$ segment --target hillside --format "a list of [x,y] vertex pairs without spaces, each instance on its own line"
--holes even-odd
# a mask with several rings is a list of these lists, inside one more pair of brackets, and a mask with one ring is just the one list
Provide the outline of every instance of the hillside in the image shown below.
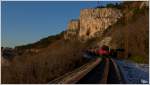
[[32,49],[34,48],[35,49],[39,49],[47,47],[52,43],[58,40],[63,39],[64,32],[62,32],[60,33],[55,35],[49,36],[45,38],[43,38],[40,40],[34,43],[29,44],[20,46],[16,46],[15,49],[18,50]]
[[135,1],[137,2],[125,2],[118,5],[118,4],[115,5],[109,4],[105,7],[100,7],[81,9],[79,19],[74,19],[68,22],[68,26],[65,32],[53,36],[49,36],[38,41],[34,43],[21,46],[16,46],[14,50],[16,54],[10,61],[8,65],[2,64],[2,83],[46,83],[53,79],[73,70],[79,67],[88,62],[88,60],[84,59],[83,56],[84,50],[90,48],[100,48],[103,44],[107,44],[111,48],[115,49],[122,48],[126,51],[122,52],[119,52],[117,57],[121,59],[128,59],[140,63],[148,63],[149,53],[148,49],[149,37],[149,11],[146,2],[141,2]]
[[[124,11],[124,18],[123,16],[121,20],[120,18],[120,21],[111,27],[106,32],[104,35],[105,37],[107,36],[111,36],[112,38],[111,45],[114,48],[124,48],[125,50],[126,51],[121,53],[117,56],[120,58],[126,58],[134,61],[140,63],[146,63],[150,62],[148,60],[149,53],[148,52],[149,46],[148,48],[149,39],[148,34],[149,36],[149,18],[148,7],[140,8],[138,8],[140,3],[138,2],[134,3],[125,3],[126,5],[125,4],[123,7],[122,11]],[[125,7],[127,4],[130,7]]]

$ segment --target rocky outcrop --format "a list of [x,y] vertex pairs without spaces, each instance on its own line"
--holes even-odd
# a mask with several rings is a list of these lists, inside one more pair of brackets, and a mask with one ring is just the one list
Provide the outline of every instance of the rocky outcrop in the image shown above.
[[71,31],[72,30],[78,30],[79,28],[79,20],[77,19],[75,20],[71,20],[68,24],[68,28],[67,29]]
[[97,44],[98,47],[102,47],[104,45],[108,46],[112,48],[113,48],[110,44],[110,43],[112,39],[112,37],[108,36],[110,37],[105,37],[99,42]]
[[88,38],[94,37],[96,32],[102,32],[108,28],[108,27],[117,22],[118,19],[121,18],[122,14],[121,14],[120,10],[113,8],[99,8],[95,9],[91,8],[92,9],[85,9],[81,10],[80,15],[80,26],[79,37]]
[[71,20],[68,25],[67,31],[64,37],[65,37],[65,39],[71,38],[72,40],[74,36],[75,37],[78,37],[79,39],[86,40],[88,39],[96,36],[96,33],[104,33],[102,32],[108,28],[108,27],[117,22],[118,19],[121,18],[122,14],[120,11],[120,10],[113,8],[90,8],[88,9],[82,9],[80,12],[79,20]]
[[79,25],[79,20],[71,20],[70,22],[69,20],[67,31],[64,36],[65,39],[69,39],[74,37],[75,38],[78,34],[80,26],[79,27],[80,23]]

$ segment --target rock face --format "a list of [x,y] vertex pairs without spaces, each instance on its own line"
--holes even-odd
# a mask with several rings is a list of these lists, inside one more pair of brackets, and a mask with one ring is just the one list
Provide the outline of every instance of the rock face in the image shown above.
[[79,31],[80,25],[79,27],[80,23],[79,25],[79,20],[71,20],[70,22],[69,20],[67,31],[65,35],[64,36],[65,39],[69,39],[74,37],[74,39],[77,35]]
[[79,37],[90,38],[95,36],[95,33],[99,31],[102,32],[108,28],[110,26],[116,22],[117,22],[117,21],[122,15],[120,11],[116,9],[110,8],[103,8],[99,9],[85,9],[81,10],[80,15],[80,26]]
[[108,27],[117,22],[118,19],[121,18],[122,14],[120,10],[113,8],[90,8],[88,9],[82,9],[80,12],[79,20],[71,20],[68,25],[67,31],[65,37],[65,39],[69,38],[76,35],[78,37],[85,40],[90,38],[95,37],[96,33],[101,33],[108,28]]
[[78,30],[79,28],[79,20],[75,19],[77,20],[71,20],[68,25],[68,28],[66,29],[71,30]]
[[104,45],[108,46],[112,48],[114,48],[110,46],[110,43],[112,39],[112,37],[104,37],[104,39],[102,39],[98,44],[97,42],[97,46],[102,47]]

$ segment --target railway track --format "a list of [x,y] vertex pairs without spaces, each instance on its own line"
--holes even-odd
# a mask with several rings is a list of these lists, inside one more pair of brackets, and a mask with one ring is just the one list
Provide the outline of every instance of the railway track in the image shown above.
[[110,84],[118,84],[125,83],[122,77],[119,69],[117,65],[113,59],[110,59],[109,66],[109,71],[107,83]]
[[62,76],[54,80],[49,82],[49,83],[54,84],[76,84],[74,83],[79,84],[108,84],[106,83],[111,84],[116,84],[125,83],[122,78],[120,74],[120,72],[117,65],[113,59],[111,58],[106,58],[104,59],[100,59],[94,60],[73,71]]

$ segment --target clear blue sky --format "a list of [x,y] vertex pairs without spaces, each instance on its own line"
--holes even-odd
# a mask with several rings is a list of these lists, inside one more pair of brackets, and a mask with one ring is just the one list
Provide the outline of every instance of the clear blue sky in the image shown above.
[[59,33],[67,28],[67,24],[69,20],[78,18],[80,13],[80,10],[84,8],[90,8],[95,7],[99,4],[100,5],[104,5],[108,3],[117,3],[115,2],[108,2],[103,1],[99,2],[77,1],[76,2],[70,1],[71,2],[65,1],[61,2],[47,1],[48,2],[40,1],[11,1],[6,1],[1,3],[2,7],[1,12],[2,12],[1,16],[2,20],[2,27],[1,25],[2,31],[1,29],[2,35],[2,41],[1,39],[2,46],[7,47],[13,47],[17,45],[21,45],[35,42],[41,39],[50,35],[58,34]]

